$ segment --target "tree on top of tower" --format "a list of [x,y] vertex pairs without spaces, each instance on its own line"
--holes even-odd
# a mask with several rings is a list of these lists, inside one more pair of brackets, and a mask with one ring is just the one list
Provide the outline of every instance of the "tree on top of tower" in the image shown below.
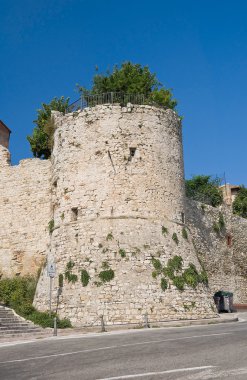
[[[155,73],[151,73],[148,66],[144,66],[127,61],[122,63],[120,67],[117,65],[114,66],[112,72],[108,69],[105,75],[96,73],[93,79],[92,89],[87,89],[79,85],[77,86],[80,92],[84,95],[93,95],[111,92],[118,92],[126,94],[144,94],[146,104],[154,104],[168,108],[174,109],[178,103],[173,97],[171,89],[166,89],[158,80]],[[99,71],[97,67],[95,71]]]

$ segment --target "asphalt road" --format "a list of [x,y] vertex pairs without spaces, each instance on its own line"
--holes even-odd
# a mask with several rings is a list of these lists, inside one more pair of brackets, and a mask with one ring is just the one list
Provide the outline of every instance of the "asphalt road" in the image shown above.
[[75,338],[53,338],[46,340],[7,345],[0,345],[0,380],[45,379],[57,379],[62,380],[69,379],[92,380],[100,379],[109,380],[131,379],[157,380],[161,379],[168,380],[199,380],[216,379],[247,380],[247,322],[216,325],[198,326],[178,328],[164,328],[136,330],[121,332],[94,334],[79,336]]

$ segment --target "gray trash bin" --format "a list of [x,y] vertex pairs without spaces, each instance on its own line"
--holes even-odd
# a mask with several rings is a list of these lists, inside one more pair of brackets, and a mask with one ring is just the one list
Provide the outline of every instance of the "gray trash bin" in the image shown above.
[[226,291],[219,291],[215,293],[214,297],[214,301],[217,307],[219,313],[220,312],[232,312],[233,310],[233,293]]

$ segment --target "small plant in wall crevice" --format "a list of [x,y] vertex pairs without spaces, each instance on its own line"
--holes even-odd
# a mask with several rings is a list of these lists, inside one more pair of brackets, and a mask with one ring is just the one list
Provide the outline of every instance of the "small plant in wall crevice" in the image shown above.
[[111,269],[106,269],[108,270],[104,270],[100,272],[98,276],[102,282],[102,283],[109,282],[113,279],[115,275],[113,270]]
[[54,219],[51,219],[48,224],[48,228],[50,235],[52,234],[55,228],[55,224]]
[[65,278],[70,284],[70,282],[74,284],[74,283],[78,281],[78,277],[77,275],[72,273],[72,270],[75,265],[75,263],[71,260],[67,263],[66,268],[65,274]]
[[86,269],[82,269],[81,272],[81,282],[84,288],[85,287],[88,285],[90,278],[90,276]]
[[187,230],[183,227],[182,232],[182,237],[187,240],[188,240],[188,234]]
[[168,229],[164,226],[162,226],[162,235],[165,236],[168,234]]
[[178,245],[179,241],[176,233],[174,232],[172,236],[172,240]]
[[119,249],[119,253],[122,258],[125,258],[126,256],[126,251],[123,249]]

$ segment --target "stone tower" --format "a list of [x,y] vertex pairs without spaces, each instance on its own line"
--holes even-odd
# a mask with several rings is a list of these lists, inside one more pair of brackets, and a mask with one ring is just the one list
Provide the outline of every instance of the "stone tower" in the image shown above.
[[[126,107],[115,105],[103,105],[65,115],[56,112],[52,113],[57,126],[52,159],[52,200],[53,218],[50,224],[50,243],[48,262],[55,262],[57,270],[53,290],[53,307],[56,307],[59,274],[64,279],[59,298],[58,310],[60,317],[68,317],[74,325],[89,325],[103,314],[107,323],[111,324],[143,322],[143,314],[148,313],[150,321],[160,321],[172,318],[207,317],[215,315],[210,296],[204,285],[199,285],[197,289],[187,287],[181,293],[171,282],[165,292],[161,287],[162,274],[158,271],[154,276],[154,258],[164,267],[170,258],[176,255],[183,258],[184,267],[192,263],[201,270],[189,234],[185,240],[182,233],[186,225],[181,122],[174,111],[161,109],[149,106],[134,106],[130,104]],[[36,293],[35,304],[40,310],[46,310],[48,306],[48,292],[49,281],[45,268],[41,275]]]

